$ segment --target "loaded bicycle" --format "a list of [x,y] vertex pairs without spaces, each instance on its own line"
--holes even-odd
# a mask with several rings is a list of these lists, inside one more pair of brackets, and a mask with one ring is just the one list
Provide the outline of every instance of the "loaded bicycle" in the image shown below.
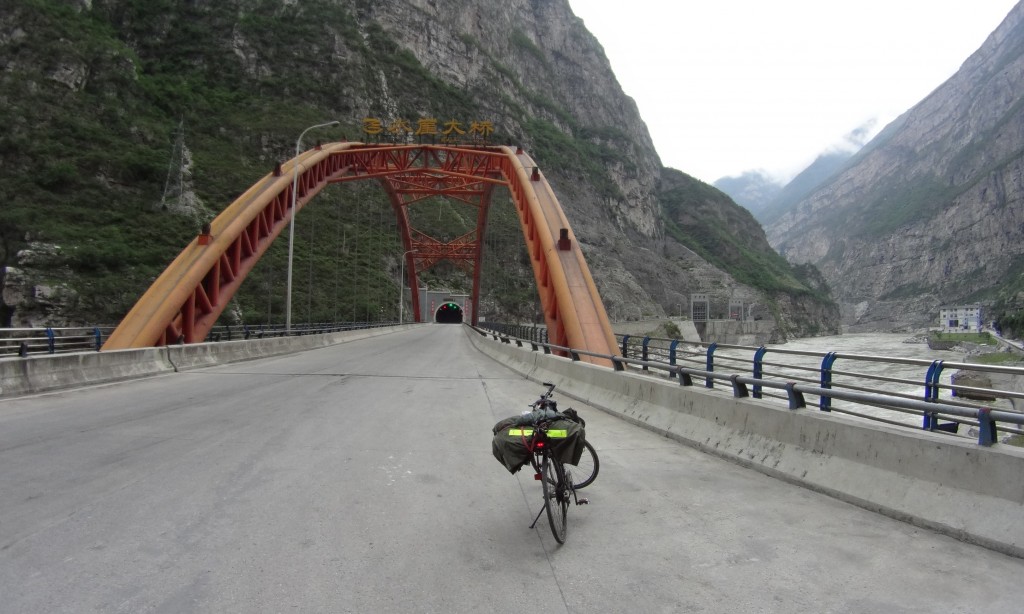
[[520,416],[501,421],[494,428],[494,454],[513,473],[528,462],[534,470],[536,479],[542,483],[543,505],[529,528],[534,528],[546,510],[554,539],[561,544],[565,542],[568,530],[567,516],[570,504],[581,505],[589,503],[588,499],[579,497],[576,491],[592,484],[599,470],[599,461],[595,448],[585,439],[584,422],[572,408],[559,412],[552,396],[555,384],[544,383],[548,390],[530,406],[532,411]]
[[[584,451],[578,463],[565,468],[572,473],[574,486],[578,490],[584,488],[592,483],[598,474],[600,465],[596,450],[585,437],[583,441]],[[529,406],[535,411],[540,410],[557,411],[557,403],[551,398],[556,385],[546,382],[542,384],[549,389]],[[585,428],[585,421],[570,407],[563,414],[571,420],[578,423]]]

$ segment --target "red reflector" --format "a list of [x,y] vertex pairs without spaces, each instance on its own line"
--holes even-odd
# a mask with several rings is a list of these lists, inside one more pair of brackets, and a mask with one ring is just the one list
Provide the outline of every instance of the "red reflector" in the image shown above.
[[541,442],[537,442],[535,447],[539,449],[544,447],[544,442],[540,441]]
[[542,475],[539,473],[535,473],[534,478],[536,481],[540,481],[542,479]]

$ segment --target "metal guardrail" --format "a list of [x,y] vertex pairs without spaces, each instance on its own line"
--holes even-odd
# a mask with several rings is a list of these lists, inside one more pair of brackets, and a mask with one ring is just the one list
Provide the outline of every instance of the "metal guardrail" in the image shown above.
[[17,356],[26,357],[32,354],[48,354],[89,351],[99,351],[103,342],[113,330],[113,327],[81,327],[51,328],[12,328],[0,329],[0,357],[9,356]]
[[257,339],[279,337],[324,334],[354,330],[395,326],[399,324],[396,320],[386,322],[348,322],[293,324],[290,330],[286,330],[284,324],[264,325],[214,326],[204,341],[211,342]]
[[493,322],[481,322],[479,327],[520,339],[543,344],[549,343],[548,332],[546,326],[538,325],[509,324]]
[[[102,345],[116,327],[75,327],[49,328],[0,328],[0,357],[26,357],[31,355],[67,353],[89,351],[101,351]],[[397,325],[397,322],[355,322],[295,324],[287,331],[283,325],[240,325],[236,326],[220,325],[212,328],[205,341],[214,342],[331,333],[359,329],[384,327]]]
[[[995,399],[1024,399],[1024,393],[985,387],[948,384],[939,382],[944,369],[953,369],[1024,376],[1023,368],[829,352],[821,353],[771,348],[706,343],[682,345],[678,340],[656,340],[667,343],[651,343],[654,339],[645,337],[632,344],[630,335],[616,335],[621,344],[622,356],[612,356],[550,344],[531,333],[524,337],[511,334],[529,328],[482,322],[476,332],[521,347],[528,343],[532,350],[560,354],[579,362],[581,355],[609,359],[617,372],[631,367],[641,372],[653,372],[678,381],[681,386],[693,386],[696,380],[713,391],[717,384],[726,384],[734,397],[782,399],[790,409],[808,408],[807,397],[817,397],[818,410],[841,413],[907,428],[913,425],[864,412],[864,406],[918,416],[923,430],[956,434],[961,424],[977,430],[978,444],[987,446],[997,443],[997,432],[1024,435],[1024,413],[951,399],[940,399],[940,391],[947,390],[954,394]],[[921,367],[921,379],[893,377],[835,368],[838,361]],[[769,353],[815,360],[815,365],[766,360]],[[890,384],[924,387],[920,396],[883,389]],[[750,353],[750,359],[740,358],[738,353]],[[731,350],[731,354],[720,354],[718,350]]]

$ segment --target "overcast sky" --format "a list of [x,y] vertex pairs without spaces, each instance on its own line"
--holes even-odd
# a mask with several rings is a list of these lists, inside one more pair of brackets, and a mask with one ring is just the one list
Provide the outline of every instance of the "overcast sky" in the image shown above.
[[870,137],[949,78],[1001,22],[1018,0],[730,0],[569,0],[574,11],[601,43],[624,92],[635,99],[664,165],[676,168],[709,183],[750,170],[760,170],[785,181],[811,163],[818,154],[843,142],[845,136],[862,126],[870,125]]

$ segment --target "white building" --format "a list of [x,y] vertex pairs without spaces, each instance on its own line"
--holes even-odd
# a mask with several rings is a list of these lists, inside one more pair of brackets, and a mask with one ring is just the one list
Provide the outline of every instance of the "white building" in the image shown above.
[[961,306],[940,308],[939,323],[940,330],[944,332],[981,332],[983,327],[982,309],[980,305],[971,305],[967,306]]

